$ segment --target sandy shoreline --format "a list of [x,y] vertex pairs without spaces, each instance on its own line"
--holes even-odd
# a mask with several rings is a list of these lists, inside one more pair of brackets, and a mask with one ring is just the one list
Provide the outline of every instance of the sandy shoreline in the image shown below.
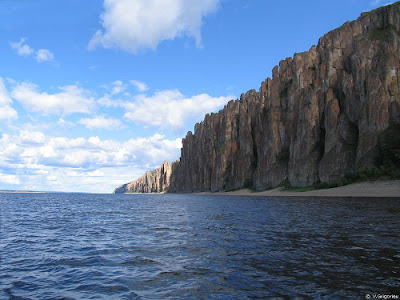
[[244,189],[228,192],[211,192],[193,193],[199,195],[244,196],[262,196],[307,197],[387,197],[400,198],[400,180],[389,180],[387,181],[372,181],[356,183],[340,187],[327,189],[323,189],[304,192],[285,191],[280,188],[259,192],[254,192],[248,189]]

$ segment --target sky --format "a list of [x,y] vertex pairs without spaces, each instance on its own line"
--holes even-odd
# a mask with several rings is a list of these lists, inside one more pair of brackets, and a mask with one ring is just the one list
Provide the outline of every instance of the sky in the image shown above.
[[251,89],[258,90],[262,81],[271,76],[271,70],[281,60],[307,50],[324,34],[358,17],[361,13],[389,3],[383,0],[312,0],[306,1],[276,0],[0,0],[0,190],[20,190],[110,193],[117,187],[132,180],[161,165],[164,160],[173,161],[180,158],[181,140],[207,113],[219,111],[230,100]]

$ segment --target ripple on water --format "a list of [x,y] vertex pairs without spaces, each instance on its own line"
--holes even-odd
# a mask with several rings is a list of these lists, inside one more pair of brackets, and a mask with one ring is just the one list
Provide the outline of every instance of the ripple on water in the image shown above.
[[400,268],[400,205],[398,201],[385,199],[307,199],[219,197],[184,195],[139,195],[29,194],[0,195],[1,207],[0,217],[2,234],[0,245],[1,260],[0,269],[0,299],[195,299],[306,298],[363,298],[366,293],[398,293]]

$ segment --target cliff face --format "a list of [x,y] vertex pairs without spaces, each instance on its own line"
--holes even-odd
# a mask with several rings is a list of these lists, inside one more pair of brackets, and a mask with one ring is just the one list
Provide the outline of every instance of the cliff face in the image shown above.
[[117,188],[114,192],[117,193],[159,193],[168,191],[172,169],[172,165],[165,160],[162,166],[152,171],[147,171],[143,176],[132,182],[123,185]]
[[[195,125],[194,135],[189,131],[183,142],[180,161],[171,166],[169,178],[162,186],[172,192],[209,190],[213,191],[234,189],[244,187],[253,187],[259,190],[275,186],[285,182],[293,186],[305,186],[320,182],[334,182],[344,175],[373,164],[379,135],[391,125],[400,124],[400,2],[362,15],[358,20],[346,23],[340,28],[330,32],[320,39],[318,44],[308,51],[282,61],[273,70],[272,79],[268,78],[262,83],[258,92],[252,90],[241,96],[240,100],[230,101],[219,113],[206,115],[204,121]],[[133,183],[135,191],[157,191],[159,179],[151,180],[147,174]]]

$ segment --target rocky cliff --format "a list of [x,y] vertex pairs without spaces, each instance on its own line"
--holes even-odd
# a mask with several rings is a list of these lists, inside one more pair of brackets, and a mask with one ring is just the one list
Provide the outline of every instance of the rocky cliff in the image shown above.
[[[319,43],[308,51],[283,60],[273,70],[272,79],[268,78],[262,83],[258,92],[253,90],[241,95],[240,100],[231,101],[219,112],[206,115],[204,121],[195,125],[194,133],[189,132],[183,140],[180,160],[171,165],[164,163],[162,167],[115,191],[156,192],[166,189],[171,192],[214,191],[250,187],[261,190],[284,183],[294,186],[305,186],[320,182],[334,182],[345,175],[374,164],[379,136],[388,128],[400,124],[400,2],[367,13],[363,13],[357,21],[349,22],[320,38]],[[168,172],[163,173],[167,165]]]
[[114,193],[156,193],[167,192],[170,184],[170,179],[172,171],[172,166],[175,162],[171,164],[164,160],[162,166],[152,171],[148,171],[141,177],[134,181],[127,184],[122,185],[116,189],[115,189]]

